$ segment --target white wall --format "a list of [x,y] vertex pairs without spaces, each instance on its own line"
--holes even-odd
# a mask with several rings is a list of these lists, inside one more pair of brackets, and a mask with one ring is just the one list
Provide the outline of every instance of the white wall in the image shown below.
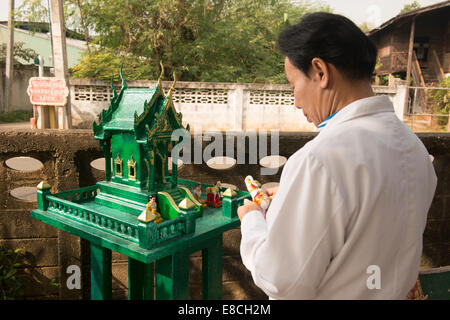
[[[173,96],[176,109],[183,114],[183,125],[189,123],[192,128],[201,128],[208,131],[223,130],[239,130],[277,129],[281,131],[316,131],[315,126],[307,121],[302,112],[294,107],[294,100],[292,91],[288,85],[276,85],[223,83],[177,82]],[[73,124],[91,128],[92,122],[104,108],[108,108],[112,93],[110,85],[102,81],[83,79],[70,79],[70,86]],[[403,120],[403,104],[406,91],[406,86],[399,85],[396,87],[374,86],[375,94],[387,94],[393,103],[398,117]],[[128,87],[152,87],[156,86],[156,81],[127,81]],[[163,82],[166,93],[172,82]],[[116,84],[116,91],[120,90],[120,84]]]

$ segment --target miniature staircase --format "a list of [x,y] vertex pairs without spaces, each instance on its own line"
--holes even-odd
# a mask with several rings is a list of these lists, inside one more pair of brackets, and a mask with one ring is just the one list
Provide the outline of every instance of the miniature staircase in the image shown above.
[[131,213],[137,216],[145,209],[148,201],[148,193],[140,192],[135,188],[120,184],[103,181],[97,183],[97,187],[101,190],[100,191],[95,198],[95,203],[105,206],[121,210],[126,212]]
[[183,193],[180,189],[176,188],[177,189],[173,189],[166,191],[172,198],[177,206],[179,205],[179,204],[185,197]]
[[192,208],[189,204],[189,207],[179,208],[180,204],[185,198],[189,198],[193,199],[193,195],[187,195],[185,190],[181,188],[177,188],[173,189],[167,190],[158,193],[159,209],[160,207],[162,217],[165,219],[170,219],[175,218],[179,216],[180,212],[186,212],[194,213],[197,218],[203,216],[203,206],[194,199],[194,205]]

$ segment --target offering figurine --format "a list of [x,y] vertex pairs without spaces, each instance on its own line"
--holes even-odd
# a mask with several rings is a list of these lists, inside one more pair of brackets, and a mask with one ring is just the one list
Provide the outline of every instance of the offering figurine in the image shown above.
[[201,185],[199,184],[197,184],[193,192],[193,194],[197,201],[200,201],[201,199]]
[[153,222],[157,224],[162,223],[163,219],[159,213],[157,211],[156,197],[152,196],[146,206],[146,208],[141,214],[138,218],[140,220],[146,222]]
[[251,177],[250,175],[245,178],[245,182],[247,189],[252,197],[253,201],[254,202],[260,206],[264,211],[265,212],[268,208],[271,202],[271,200],[269,196],[261,189],[261,185],[258,181],[254,180],[252,176]]
[[209,206],[214,207],[220,207],[222,204],[222,199],[221,201],[222,196],[222,192],[220,190],[221,186],[221,182],[217,181],[215,186],[206,188],[206,202]]
[[201,185],[199,184],[197,184],[193,192],[193,195],[196,200],[200,203],[201,203],[203,207],[205,207],[207,206],[205,202],[205,200],[201,199],[201,193],[202,195],[201,189]]

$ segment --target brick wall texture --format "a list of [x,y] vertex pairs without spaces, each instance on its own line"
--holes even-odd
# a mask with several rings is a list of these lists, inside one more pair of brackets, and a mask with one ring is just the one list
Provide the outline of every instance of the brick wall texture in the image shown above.
[[[30,218],[30,211],[37,207],[36,201],[17,199],[10,195],[10,191],[23,186],[36,187],[40,181],[45,180],[51,185],[53,193],[92,185],[104,179],[104,172],[94,168],[90,165],[93,160],[103,157],[100,147],[93,137],[91,130],[73,130],[69,131],[47,130],[15,130],[11,131],[0,131],[0,246],[7,248],[25,248],[20,273],[26,282],[25,299],[90,299],[90,274],[89,243],[41,222]],[[438,178],[438,186],[428,217],[427,225],[424,235],[424,245],[421,269],[450,265],[450,171],[448,167],[450,160],[450,134],[446,133],[433,134],[417,134],[434,158],[434,165]],[[226,232],[223,236],[223,299],[267,299],[266,295],[254,285],[250,274],[243,265],[239,254],[240,230],[239,228]],[[206,183],[214,183],[219,180],[224,183],[236,185],[238,189],[245,190],[243,180],[246,175],[251,174],[263,183],[280,181],[281,169],[275,175],[261,175],[260,166],[256,163],[249,163],[249,138],[246,137],[246,164],[238,164],[233,168],[225,170],[213,170],[205,164],[184,164],[179,170],[179,177]],[[113,252],[112,258],[113,262],[113,299],[126,299],[128,283],[127,256]],[[309,141],[315,137],[316,133],[279,133],[279,154],[287,158]],[[201,299],[201,252],[196,252],[190,256],[190,294],[192,299]],[[8,167],[5,161],[15,157],[32,157],[43,163],[42,168],[31,172],[22,172]],[[82,272],[82,289],[69,290],[65,284],[69,275],[66,273],[68,265],[79,265]],[[192,148],[195,140],[201,143],[203,149],[210,143],[197,136],[192,139]],[[232,134],[227,133],[233,140],[236,149],[238,133]],[[223,139],[223,150],[226,150],[226,139]],[[271,150],[269,135],[267,150]]]

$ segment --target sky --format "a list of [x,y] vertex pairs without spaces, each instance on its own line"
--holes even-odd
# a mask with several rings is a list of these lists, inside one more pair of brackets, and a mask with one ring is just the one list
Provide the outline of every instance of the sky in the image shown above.
[[[413,2],[413,0],[328,0],[310,1],[314,3],[319,2],[329,5],[333,8],[335,13],[342,14],[350,19],[358,25],[364,22],[368,22],[371,26],[376,27],[397,15],[404,5]],[[8,0],[0,0],[0,21],[6,21],[8,17]],[[417,0],[422,7],[445,1],[439,0]],[[16,8],[17,8],[23,0],[15,0]]]
[[[322,0],[321,2],[330,6],[334,9],[334,13],[342,14],[350,19],[358,25],[362,24],[364,22],[369,22],[371,26],[376,27],[397,15],[405,5],[413,2],[413,0]],[[424,7],[445,1],[435,0],[417,0],[421,7]]]

